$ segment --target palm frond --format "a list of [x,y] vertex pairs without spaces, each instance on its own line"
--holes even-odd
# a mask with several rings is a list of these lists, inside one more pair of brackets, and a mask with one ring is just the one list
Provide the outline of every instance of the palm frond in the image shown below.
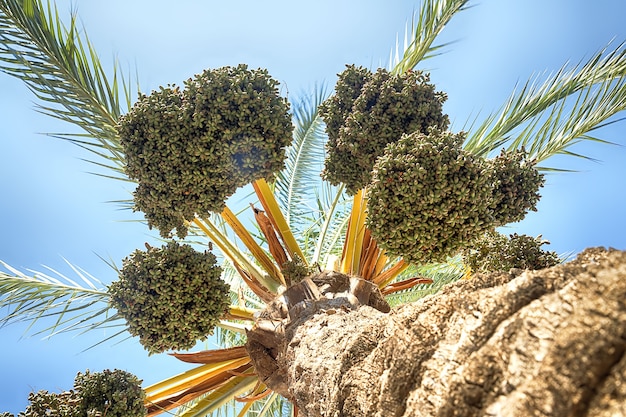
[[509,148],[515,149],[523,147],[529,152],[530,158],[539,163],[554,155],[561,154],[587,159],[592,158],[567,150],[573,145],[582,141],[609,142],[588,134],[588,133],[619,120],[614,120],[607,122],[607,119],[626,109],[626,77],[615,81],[608,80],[593,88],[582,90],[569,110],[566,100],[554,107],[548,116],[538,128],[533,130],[528,129],[511,141]]
[[[403,73],[416,67],[418,63],[424,60],[441,54],[441,49],[449,45],[449,43],[433,45],[433,44],[445,26],[458,12],[469,8],[467,4],[469,0],[422,0],[420,11],[414,15],[411,25],[411,29],[406,31],[403,51],[399,52],[399,45],[396,41],[396,47],[395,58],[393,52],[391,53],[390,64],[393,73]],[[408,39],[409,33],[412,33],[412,40]]]
[[268,183],[263,179],[259,179],[252,184],[260,203],[263,207],[274,231],[280,236],[281,240],[284,244],[284,248],[289,252],[291,259],[300,258],[306,265],[308,262],[304,255],[300,246],[295,237],[292,229],[285,218],[277,200]]
[[432,279],[433,283],[417,285],[409,289],[387,295],[385,298],[392,307],[412,302],[429,295],[437,293],[442,287],[448,284],[459,280],[464,276],[465,270],[461,256],[450,258],[444,263],[427,264],[418,266],[412,265],[404,271],[401,275],[397,277],[396,282],[401,281],[413,276],[419,276]]
[[259,379],[255,376],[233,376],[229,381],[196,402],[190,407],[182,411],[179,415],[182,417],[204,417],[215,411],[233,399],[231,398],[253,390]]
[[365,195],[365,190],[361,189],[353,196],[353,200],[350,218],[348,224],[346,238],[343,247],[344,252],[342,257],[341,272],[346,274],[357,275],[360,268],[361,255],[365,233],[365,219],[366,215],[367,199]]
[[0,317],[0,326],[16,322],[29,322],[28,331],[39,321],[45,321],[48,326],[34,334],[46,333],[50,336],[59,333],[73,331],[85,332],[90,330],[117,327],[120,335],[125,329],[125,322],[109,305],[109,295],[101,282],[81,269],[69,264],[82,283],[77,280],[73,280],[56,271],[50,269],[54,276],[40,272],[29,270],[32,275],[28,275],[0,261],[0,265],[9,272],[0,271],[0,305],[8,310],[7,316]]
[[171,410],[183,405],[194,402],[205,394],[209,393],[213,394],[230,381],[239,381],[243,378],[258,380],[255,376],[242,375],[251,369],[249,357],[236,354],[233,359],[202,365],[152,385],[146,388],[146,397],[145,401],[149,416],[157,415],[167,410]]
[[568,149],[573,145],[582,141],[605,142],[588,134],[593,131],[614,122],[611,118],[626,108],[626,44],[620,44],[614,49],[604,48],[587,61],[571,68],[566,64],[555,73],[544,80],[536,76],[528,80],[523,86],[512,93],[500,110],[490,115],[476,129],[472,129],[464,146],[468,150],[478,155],[485,156],[503,147],[510,149],[525,148],[536,161],[542,161],[556,154],[566,154],[572,156],[579,156]]
[[347,198],[344,192],[345,186],[334,187],[325,182],[321,187],[322,192],[316,199],[318,207],[319,219],[313,225],[316,230],[315,234],[316,242],[313,255],[311,259],[311,264],[318,264],[324,267],[329,263],[329,259],[333,256],[340,256],[345,239],[346,231],[351,214],[351,199]]
[[221,216],[225,222],[229,225],[238,237],[243,243],[256,261],[262,266],[264,270],[277,285],[284,284],[284,278],[280,270],[276,264],[259,245],[249,232],[239,220],[235,214],[226,206],[222,212]]
[[311,202],[306,200],[310,189],[321,183],[320,174],[324,157],[324,146],[327,140],[322,120],[318,113],[318,107],[328,96],[325,86],[316,86],[312,94],[303,97],[293,103],[293,119],[295,126],[292,143],[287,149],[287,155],[284,169],[280,171],[272,185],[275,194],[289,226],[295,231],[302,227],[302,219],[310,210]]
[[5,0],[0,3],[0,70],[22,80],[41,102],[37,104],[39,112],[76,125],[87,133],[81,137],[62,134],[55,135],[88,149],[106,160],[106,167],[112,169],[122,178],[123,155],[119,143],[115,126],[124,107],[130,107],[130,83],[125,81],[115,64],[111,80],[107,77],[96,52],[82,28],[78,28],[76,13],[72,14],[68,25],[63,25],[56,8],[49,1],[45,6],[41,0]]
[[211,218],[208,217],[202,220],[195,218],[193,224],[201,229],[210,240],[219,247],[222,253],[232,264],[238,271],[242,272],[242,278],[246,275],[249,279],[246,283],[251,287],[260,298],[267,301],[273,299],[279,285],[266,274],[262,270],[249,255],[237,247]]
[[[94,136],[84,133],[48,133],[45,135],[57,139],[68,140],[73,144],[88,151],[92,156],[96,155],[95,159],[80,158],[85,162],[104,169],[102,172],[90,172],[91,174],[106,178],[124,181],[134,183],[135,181],[130,179],[126,174],[123,163],[121,160],[121,155],[117,152],[111,152],[110,147],[106,147],[96,141],[88,140]],[[121,201],[119,205],[127,205],[132,209],[134,200],[130,199],[129,200]],[[110,174],[105,174],[106,171],[113,172]]]

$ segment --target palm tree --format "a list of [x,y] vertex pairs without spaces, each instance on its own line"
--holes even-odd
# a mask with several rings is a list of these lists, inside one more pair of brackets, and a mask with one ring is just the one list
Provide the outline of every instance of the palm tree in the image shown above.
[[[327,138],[324,128],[325,121],[332,141],[333,98],[341,99],[338,88],[334,96],[319,88],[312,96],[292,103],[294,135],[286,150],[284,168],[268,181],[268,173],[250,180],[256,200],[246,212],[235,213],[227,206],[187,218],[175,228],[190,230],[186,241],[197,244],[208,239],[224,258],[222,278],[232,286],[228,305],[218,324],[221,339],[237,346],[215,351],[173,354],[179,360],[200,364],[197,368],[146,388],[146,406],[150,416],[174,409],[182,416],[203,416],[221,408],[235,397],[243,404],[236,410],[240,416],[253,409],[261,413],[285,409],[298,413],[285,402],[285,398],[297,401],[290,393],[288,383],[276,370],[283,366],[271,350],[284,348],[284,326],[310,316],[307,305],[321,302],[329,294],[344,294],[350,309],[365,304],[386,312],[389,307],[380,294],[397,303],[406,302],[469,273],[456,254],[476,236],[489,227],[514,221],[520,213],[474,229],[441,252],[406,253],[386,237],[383,225],[388,209],[380,210],[380,222],[367,217],[377,210],[371,202],[385,193],[391,168],[378,162],[372,181],[347,187],[342,179],[331,178],[335,185],[317,180]],[[62,25],[55,9],[36,1],[3,0],[0,4],[2,70],[23,80],[40,100],[42,112],[83,128],[84,134],[61,136],[96,154],[94,162],[110,170],[112,178],[142,181],[141,173],[129,174],[129,130],[119,134],[136,115],[130,93],[131,85],[117,68],[112,75],[106,75],[89,41],[77,28],[75,15],[68,26]],[[610,122],[626,105],[626,91],[622,80],[625,70],[624,50],[621,45],[613,49],[604,49],[579,66],[565,67],[546,79],[531,79],[514,92],[500,110],[474,126],[466,137],[452,137],[427,129],[410,140],[423,142],[427,138],[439,137],[446,146],[464,140],[457,152],[479,165],[499,158],[494,154],[504,148],[509,153],[525,149],[523,160],[546,171],[551,168],[541,164],[558,153],[574,156],[569,147],[582,140],[603,142],[589,133]],[[0,277],[1,302],[11,309],[4,321],[25,320],[33,322],[45,315],[59,318],[51,332],[118,325],[122,334],[130,324],[115,294],[78,269],[78,276],[88,285],[43,274],[29,276],[6,265],[8,272]],[[455,15],[468,7],[468,0],[423,1],[402,52],[393,57],[390,71],[362,75],[371,78],[415,77],[417,65],[440,52],[443,45],[434,44],[441,30]],[[309,184],[317,184],[315,199],[307,198]],[[178,91],[163,90],[168,99],[177,100]],[[393,151],[406,152],[404,141]],[[340,307],[332,303],[323,307],[327,311]],[[242,219],[252,212],[254,224]],[[381,145],[401,143],[397,138]],[[316,275],[321,269],[336,272]],[[534,203],[521,207],[524,214]],[[149,247],[145,253],[155,253],[158,249]],[[340,115],[340,126],[348,118]]]

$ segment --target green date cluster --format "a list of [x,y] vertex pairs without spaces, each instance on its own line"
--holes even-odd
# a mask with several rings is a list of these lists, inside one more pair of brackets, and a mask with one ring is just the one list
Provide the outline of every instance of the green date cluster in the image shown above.
[[198,252],[189,245],[171,242],[160,248],[150,248],[146,251],[137,250],[124,260],[119,279],[111,284],[108,289],[111,296],[111,304],[127,322],[128,329],[131,334],[139,337],[140,342],[150,354],[171,350],[184,350],[192,348],[198,340],[206,340],[230,305],[229,286],[220,278],[222,270],[217,264],[216,256],[209,252]]
[[[30,393],[28,398],[29,404],[24,412],[19,413],[18,417],[141,417],[146,416],[147,412],[144,405],[145,393],[141,387],[141,380],[129,372],[118,370],[107,370],[100,372],[89,373],[91,372],[78,373],[72,390],[59,393],[51,393],[44,390]],[[14,417],[9,413],[0,413],[0,417]]]
[[193,219],[196,214],[201,215],[222,210],[226,199],[240,187],[261,178],[268,178],[284,167],[285,147],[291,142],[293,129],[287,101],[279,95],[278,84],[264,69],[250,70],[245,65],[207,70],[184,82],[184,89],[174,86],[163,87],[149,95],[142,95],[130,111],[119,120],[118,131],[126,160],[126,171],[129,177],[139,183],[134,195],[135,209],[144,212],[150,227],[156,227],[163,237],[170,237],[174,228],[179,237],[184,238],[188,232],[184,221]]
[[463,150],[461,146],[465,138],[463,134],[454,134],[434,129],[427,135],[419,132],[404,136],[398,141],[387,146],[384,153],[378,160],[373,171],[373,179],[368,189],[368,211],[367,224],[379,245],[393,254],[400,255],[409,262],[424,263],[442,260],[456,252],[463,242],[467,242],[486,229],[491,221],[489,208],[491,204],[489,178],[485,161]]
[[549,243],[540,236],[536,237],[515,233],[507,236],[491,229],[472,243],[471,247],[463,252],[465,263],[475,272],[506,272],[513,268],[528,270],[538,270],[556,265],[561,262],[556,252],[543,250],[542,246]]
[[465,247],[483,233],[495,227],[522,219],[528,210],[534,210],[539,197],[538,190],[544,180],[532,163],[527,161],[524,151],[505,152],[493,159],[478,157],[463,149],[464,133],[454,134],[432,128],[428,134],[418,132],[404,136],[398,141],[387,146],[383,155],[378,158],[373,170],[373,178],[368,188],[368,210],[367,225],[380,246],[410,262],[419,263],[443,261]]
[[503,153],[488,160],[462,149],[466,134],[448,132],[449,119],[441,110],[447,95],[436,91],[427,74],[417,71],[394,75],[381,68],[374,73],[361,67],[349,66],[339,76],[334,95],[320,106],[320,114],[325,123],[328,135],[327,152],[322,177],[335,185],[343,183],[350,194],[366,188],[368,200],[367,226],[380,246],[391,253],[415,264],[442,261],[458,252],[489,229],[523,219],[528,210],[534,210],[540,197],[538,191],[545,181],[523,149]]
[[404,74],[394,75],[382,68],[373,73],[364,68],[351,65],[347,67],[339,76],[334,95],[324,102],[318,110],[326,125],[328,136],[327,152],[322,177],[335,185],[344,183],[349,194],[353,194],[367,185],[370,181],[374,164],[383,151],[386,145],[398,141],[403,134],[417,132],[426,133],[431,126],[446,130],[449,123],[447,116],[442,113],[442,105],[446,98],[445,94],[435,91],[434,85],[430,84],[428,75],[419,71],[411,71]]
[[509,152],[503,151],[493,159],[489,160],[493,203],[491,207],[494,211],[495,227],[522,220],[529,210],[536,211],[536,205],[540,198],[538,191],[545,183],[545,177],[538,172],[534,163],[528,160],[527,154],[523,148]]

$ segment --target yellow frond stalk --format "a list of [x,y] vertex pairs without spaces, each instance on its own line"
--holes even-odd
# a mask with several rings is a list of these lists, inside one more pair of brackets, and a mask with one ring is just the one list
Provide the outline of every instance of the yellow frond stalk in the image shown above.
[[390,258],[386,255],[386,251],[382,250],[381,249],[374,269],[374,271],[373,278],[370,280],[374,280],[374,278],[380,275],[385,267],[388,263]]
[[468,280],[472,278],[472,276],[473,272],[471,267],[469,265],[465,264],[463,265],[464,273],[462,279],[464,280]]
[[231,305],[226,315],[226,318],[233,319],[238,320],[236,319],[243,320],[255,320],[255,314],[259,312],[260,310],[248,308],[241,306],[235,306]]
[[274,280],[263,274],[261,270],[249,259],[214,225],[210,219],[201,220],[197,218],[192,222],[201,229],[214,244],[218,246],[224,255],[230,260],[241,275],[248,274],[244,277],[256,282],[273,294],[277,294],[280,284]]
[[250,326],[246,327],[245,325],[239,323],[223,320],[221,320],[217,325],[217,327],[219,327],[225,330],[227,330],[246,335],[246,330],[250,330]]
[[341,264],[341,272],[347,274],[354,275],[358,275],[365,232],[365,224],[367,201],[363,188],[355,194],[347,230]]
[[223,372],[235,369],[250,362],[250,358],[246,356],[242,358],[229,360],[221,362],[203,365],[200,366],[150,386],[145,389],[146,395],[146,404],[158,403],[164,399],[177,394],[185,390],[198,385],[202,382],[218,375]]
[[235,214],[226,206],[220,215],[224,220],[232,229],[262,267],[274,281],[279,284],[285,285],[284,277],[274,262],[269,257],[266,253],[258,244],[239,220]]
[[243,346],[235,346],[237,347],[226,348],[185,353],[170,353],[170,355],[184,362],[190,363],[211,364],[219,363],[231,360],[234,360],[248,357],[247,349]]
[[373,279],[373,283],[375,283],[378,287],[382,289],[388,285],[401,273],[410,265],[401,259],[395,264],[391,267],[381,273]]
[[191,407],[183,412],[179,417],[198,417],[205,416],[219,408],[235,397],[253,389],[258,380],[256,376],[235,376],[231,380],[198,401]]
[[274,195],[264,178],[256,181],[252,184],[261,204],[266,212],[275,229],[278,233],[286,248],[292,260],[299,257],[308,267],[308,261],[304,255],[279,207]]
[[245,417],[250,408],[253,406],[254,402],[247,402],[249,403],[245,403],[243,407],[238,414],[237,417]]

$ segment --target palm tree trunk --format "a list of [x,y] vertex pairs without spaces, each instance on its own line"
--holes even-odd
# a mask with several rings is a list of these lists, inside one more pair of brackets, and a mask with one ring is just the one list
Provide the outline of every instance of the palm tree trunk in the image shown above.
[[[269,348],[263,346],[263,338],[250,331],[248,348],[253,359],[264,358],[269,368],[254,362],[262,378],[297,405],[301,416],[345,417],[350,416],[626,416],[626,252],[590,249],[568,264],[533,272],[512,271],[508,273],[479,276],[449,286],[439,293],[386,313],[376,297],[362,297],[356,302],[344,288],[344,306],[330,306],[323,290],[299,302],[301,307],[295,310],[288,296],[278,301],[264,319],[279,325]],[[276,315],[277,306],[283,302],[282,322]]]

